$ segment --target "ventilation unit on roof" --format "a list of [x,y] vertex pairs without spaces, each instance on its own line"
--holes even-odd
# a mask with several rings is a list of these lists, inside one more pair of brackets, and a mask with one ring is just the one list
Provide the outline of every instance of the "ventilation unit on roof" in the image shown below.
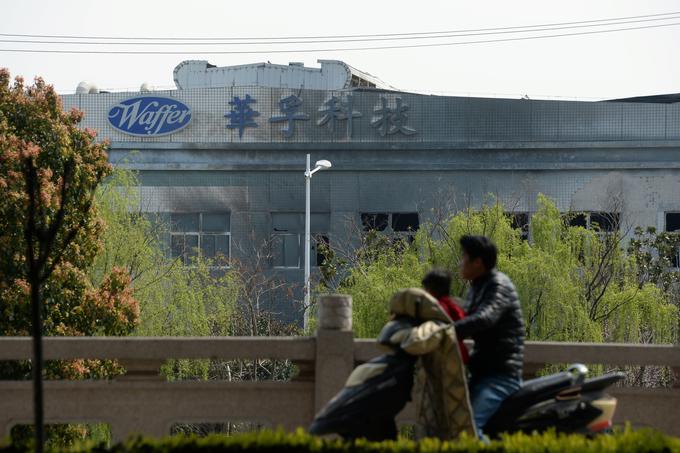
[[76,94],[94,94],[99,93],[99,90],[97,86],[93,84],[86,81],[81,81],[78,85],[76,89]]

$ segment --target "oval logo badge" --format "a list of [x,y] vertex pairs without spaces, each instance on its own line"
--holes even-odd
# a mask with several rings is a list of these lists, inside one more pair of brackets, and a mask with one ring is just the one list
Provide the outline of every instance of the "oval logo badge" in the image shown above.
[[191,109],[180,101],[170,98],[150,96],[143,96],[124,100],[110,109],[108,115],[108,120],[114,128],[128,134],[141,137],[148,137],[165,135],[177,132],[185,127],[191,122],[192,114]]

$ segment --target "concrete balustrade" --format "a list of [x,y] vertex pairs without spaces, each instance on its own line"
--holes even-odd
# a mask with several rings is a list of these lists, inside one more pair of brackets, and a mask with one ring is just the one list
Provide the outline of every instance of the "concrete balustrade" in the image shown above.
[[[253,421],[290,430],[300,426],[307,426],[315,414],[343,385],[346,378],[357,363],[369,360],[380,353],[374,340],[354,339],[351,327],[351,297],[342,295],[320,296],[318,327],[315,337],[49,337],[44,340],[44,359],[118,359],[126,368],[127,374],[110,380],[66,381],[45,381],[45,418],[47,423],[101,422],[110,424],[114,440],[121,440],[136,433],[158,436],[168,434],[173,423],[216,423],[228,421]],[[607,344],[531,342],[526,345],[526,369],[529,374],[546,365],[577,362],[615,366],[665,366],[675,371],[676,379],[673,388],[612,388],[610,393],[620,399],[615,422],[631,421],[634,426],[651,426],[675,435],[680,434],[680,346],[665,345]],[[160,365],[167,359],[257,359],[287,359],[297,364],[300,373],[290,382],[164,381],[159,374]],[[31,381],[0,381],[0,437],[7,434],[13,425],[33,422]],[[31,337],[0,337],[0,360],[25,360],[31,357]],[[413,409],[409,404],[399,417],[401,423],[413,420]]]

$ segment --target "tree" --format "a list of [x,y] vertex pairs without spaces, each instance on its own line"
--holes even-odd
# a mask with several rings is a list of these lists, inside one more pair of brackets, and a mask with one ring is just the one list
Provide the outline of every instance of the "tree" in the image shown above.
[[[329,265],[340,283],[331,289],[352,294],[355,306],[353,324],[359,336],[375,337],[387,318],[387,301],[390,294],[400,287],[418,286],[425,271],[434,265],[456,271],[461,252],[458,240],[463,234],[480,234],[490,236],[499,247],[498,268],[510,276],[517,288],[525,317],[527,339],[546,341],[610,341],[656,343],[671,343],[678,340],[678,309],[671,301],[671,295],[665,286],[650,278],[641,279],[643,259],[624,251],[621,232],[606,233],[595,228],[571,227],[550,199],[539,194],[537,201],[538,208],[531,219],[532,241],[522,240],[520,230],[512,227],[512,221],[501,203],[492,200],[478,209],[468,208],[447,216],[435,216],[436,221],[422,224],[413,244],[408,247],[395,248],[391,246],[375,249],[376,242],[363,243],[350,259],[345,259],[339,265],[337,258]],[[453,287],[454,295],[463,296],[466,290],[465,283],[456,278]],[[371,259],[356,259],[363,256]]]
[[677,292],[674,287],[680,280],[680,273],[676,269],[678,265],[678,252],[680,248],[680,232],[658,232],[655,227],[649,227],[645,229],[638,227],[634,229],[634,238],[629,242],[628,252],[634,260],[637,280],[640,287],[647,283],[651,283],[658,286],[664,291],[671,291],[674,296],[674,303],[679,304]]
[[[138,315],[138,307],[129,287],[130,279],[124,269],[114,268],[102,278],[99,285],[93,286],[86,272],[100,248],[98,238],[104,227],[93,204],[96,187],[111,169],[107,161],[107,143],[96,143],[94,132],[78,127],[83,114],[75,110],[64,112],[58,95],[39,78],[28,88],[19,77],[12,84],[8,71],[0,69],[0,310],[4,315],[0,320],[0,335],[25,335],[31,332],[34,338],[34,357],[31,366],[35,385],[35,426],[38,451],[42,451],[44,436],[42,422],[42,353],[41,338],[42,334],[65,335],[124,334],[132,330]],[[61,363],[48,366],[47,375],[101,373],[102,368],[88,370]],[[2,373],[14,377],[27,372],[27,364],[3,366]]]
[[[96,206],[107,226],[101,237],[103,247],[87,272],[95,283],[112,268],[125,268],[131,276],[133,294],[140,307],[140,320],[132,335],[153,336],[243,336],[296,335],[300,333],[296,326],[283,323],[270,306],[272,298],[285,294],[289,286],[269,270],[272,257],[271,243],[251,237],[243,243],[231,244],[238,258],[220,256],[210,259],[201,256],[200,249],[191,261],[184,265],[180,259],[171,257],[167,238],[171,228],[158,213],[143,212],[143,202],[140,197],[139,183],[136,172],[119,167],[97,188]],[[290,361],[262,358],[253,360],[170,360],[160,370],[168,380],[285,380],[293,376],[294,368]],[[175,432],[202,434],[215,431],[229,433],[240,430],[253,428],[252,424],[229,421],[224,424],[184,424],[175,426]]]

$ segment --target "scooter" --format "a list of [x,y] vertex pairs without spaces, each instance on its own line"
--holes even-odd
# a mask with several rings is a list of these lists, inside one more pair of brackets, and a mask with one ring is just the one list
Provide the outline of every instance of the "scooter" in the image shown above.
[[337,434],[346,439],[364,438],[375,441],[396,438],[397,432],[395,418],[411,398],[411,392],[414,380],[415,364],[418,358],[407,353],[391,340],[400,331],[412,328],[415,324],[411,318],[402,317],[386,323],[378,338],[378,343],[391,349],[390,353],[381,355],[355,368],[348,378],[344,387],[317,415],[308,429],[309,433],[316,435]]
[[[411,328],[418,323],[410,317],[399,317],[385,324],[378,338],[378,343],[392,350],[388,353],[377,357],[357,367],[350,375],[345,386],[317,415],[309,428],[309,432],[316,435],[337,434],[346,439],[364,438],[377,441],[396,438],[397,430],[395,419],[410,399],[415,365],[418,357],[410,355],[399,347],[399,331]],[[542,431],[553,427],[557,432],[591,434],[605,432],[611,428],[617,400],[606,394],[605,389],[624,378],[624,373],[612,373],[588,379],[586,365],[576,364],[569,367],[566,371],[526,381],[518,391],[505,400],[499,409],[484,427],[484,433],[494,439],[504,432],[522,432]]]

